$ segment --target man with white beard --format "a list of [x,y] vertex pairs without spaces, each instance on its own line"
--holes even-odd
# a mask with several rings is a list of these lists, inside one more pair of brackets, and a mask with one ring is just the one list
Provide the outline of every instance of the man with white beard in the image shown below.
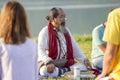
[[[45,18],[48,20],[48,24],[40,31],[38,38],[38,59],[39,67],[38,65],[39,72],[41,76],[44,76],[49,77],[47,76],[53,77],[57,77],[64,73],[73,69],[73,67],[77,65],[81,67],[81,70],[87,71],[86,70],[91,67],[89,60],[88,60],[79,47],[76,42],[73,38],[69,30],[65,25],[65,21],[66,17],[65,18],[65,13],[62,8],[53,7],[49,12],[48,16]],[[74,60],[74,58],[80,61],[81,61],[82,64],[77,64]]]

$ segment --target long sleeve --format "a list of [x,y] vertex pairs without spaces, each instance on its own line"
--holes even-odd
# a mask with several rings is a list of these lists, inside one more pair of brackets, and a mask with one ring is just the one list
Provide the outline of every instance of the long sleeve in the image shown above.
[[47,63],[51,60],[52,60],[48,55],[49,46],[48,42],[49,44],[49,40],[48,33],[47,26],[43,28],[40,32],[38,38],[38,61],[42,61],[46,64]]
[[73,54],[74,58],[82,62],[83,64],[84,60],[84,59],[86,59],[86,57],[80,48],[75,40],[72,36],[68,28],[66,29],[69,31],[71,38],[73,50]]

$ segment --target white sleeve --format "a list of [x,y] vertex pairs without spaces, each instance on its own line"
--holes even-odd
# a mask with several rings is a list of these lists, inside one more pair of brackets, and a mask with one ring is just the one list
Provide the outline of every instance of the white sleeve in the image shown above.
[[49,42],[48,29],[49,28],[45,27],[40,31],[38,38],[38,61],[43,61],[44,63],[45,64],[49,62],[51,60],[53,60],[48,56]]
[[80,48],[75,40],[72,36],[69,29],[67,27],[67,31],[68,30],[71,37],[72,44],[73,50],[73,54],[74,58],[78,60],[83,63],[85,62],[83,61],[87,58],[86,57]]

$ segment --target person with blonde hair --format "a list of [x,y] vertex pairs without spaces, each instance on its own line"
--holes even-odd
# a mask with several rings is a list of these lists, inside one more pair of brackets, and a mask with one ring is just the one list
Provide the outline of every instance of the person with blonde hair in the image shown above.
[[31,37],[29,30],[27,19],[27,16],[24,8],[19,2],[15,1],[8,1],[3,5],[0,16],[0,60],[2,71],[1,76],[1,80],[37,80],[37,46],[35,42]]

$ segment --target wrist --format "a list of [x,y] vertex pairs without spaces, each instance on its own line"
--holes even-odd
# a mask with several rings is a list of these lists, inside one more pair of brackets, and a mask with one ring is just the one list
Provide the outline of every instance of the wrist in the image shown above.
[[51,60],[44,65],[47,65],[53,63],[53,61]]
[[85,64],[90,61],[86,58],[84,60],[84,64]]
[[84,63],[88,69],[91,69],[91,67],[92,69],[91,64],[87,58],[85,60],[84,58]]

